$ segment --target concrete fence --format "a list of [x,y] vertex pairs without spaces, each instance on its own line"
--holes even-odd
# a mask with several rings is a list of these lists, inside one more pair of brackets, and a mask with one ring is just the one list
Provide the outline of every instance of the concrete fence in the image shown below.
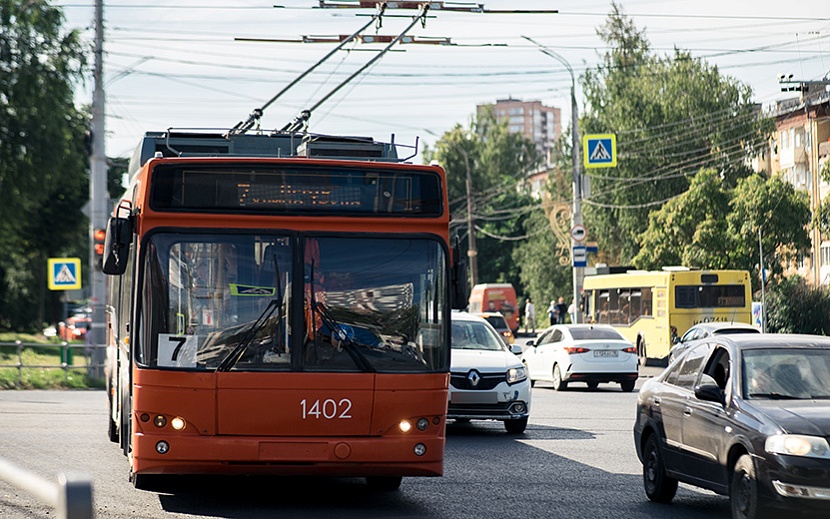
[[92,519],[94,516],[92,482],[87,476],[80,474],[59,474],[57,483],[48,480],[14,465],[0,458],[0,480],[27,492],[56,509],[58,519]]

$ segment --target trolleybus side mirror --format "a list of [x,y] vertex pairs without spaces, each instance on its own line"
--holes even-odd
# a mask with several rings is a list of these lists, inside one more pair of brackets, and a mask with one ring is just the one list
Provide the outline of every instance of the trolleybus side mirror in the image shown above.
[[133,232],[131,218],[111,217],[108,222],[106,237],[104,245],[104,253],[102,269],[105,274],[112,275],[122,275],[126,270],[129,253],[129,248],[132,241],[132,236]]

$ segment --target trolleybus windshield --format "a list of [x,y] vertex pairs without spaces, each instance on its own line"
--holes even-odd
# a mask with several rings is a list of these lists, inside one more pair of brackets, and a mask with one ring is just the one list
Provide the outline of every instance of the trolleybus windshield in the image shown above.
[[443,340],[447,267],[445,253],[437,238],[400,235],[358,236],[307,236],[296,233],[264,234],[260,232],[210,233],[158,232],[150,235],[145,270],[149,278],[142,298],[141,319],[149,340],[142,342],[136,360],[144,366],[186,370],[387,372],[394,373],[447,371],[449,355]]

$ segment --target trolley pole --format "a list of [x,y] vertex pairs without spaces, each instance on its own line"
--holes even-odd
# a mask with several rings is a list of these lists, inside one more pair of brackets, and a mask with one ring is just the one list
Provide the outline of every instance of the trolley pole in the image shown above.
[[95,18],[94,85],[92,106],[90,173],[90,226],[89,230],[91,287],[90,301],[92,310],[88,341],[93,347],[91,354],[90,376],[97,378],[103,377],[102,366],[105,351],[103,347],[105,340],[105,324],[106,280],[96,257],[94,235],[95,229],[105,229],[107,220],[107,161],[105,147],[105,96],[103,84],[103,0],[95,0]]

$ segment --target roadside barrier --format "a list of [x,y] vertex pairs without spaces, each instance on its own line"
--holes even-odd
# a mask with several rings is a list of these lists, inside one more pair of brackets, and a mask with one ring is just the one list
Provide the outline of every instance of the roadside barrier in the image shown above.
[[[66,378],[70,372],[86,371],[91,378],[104,378],[105,350],[106,346],[102,345],[76,344],[65,342],[55,344],[41,343],[24,343],[20,341],[0,342],[0,368],[17,368],[17,386],[21,384],[24,369],[62,369]],[[46,351],[50,350],[59,351],[59,362],[51,364],[24,364],[24,351],[28,349]],[[17,362],[8,362],[15,357]],[[76,356],[79,362],[75,364]]]
[[57,484],[14,465],[0,458],[0,479],[22,490],[26,491],[56,509],[58,519],[90,519],[94,518],[92,482],[87,476],[80,474],[59,474]]

